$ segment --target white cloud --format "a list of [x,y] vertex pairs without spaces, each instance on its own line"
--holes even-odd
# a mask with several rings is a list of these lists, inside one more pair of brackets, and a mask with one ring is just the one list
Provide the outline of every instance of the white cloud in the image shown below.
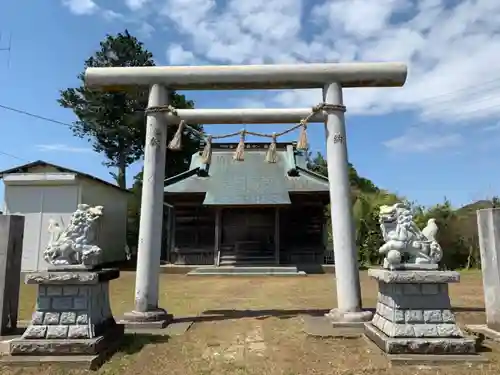
[[69,9],[69,11],[75,15],[80,16],[97,15],[108,21],[114,21],[119,20],[124,18],[123,14],[117,12],[110,9],[101,8],[95,1],[91,0],[62,0],[62,4]]
[[[402,89],[358,89],[347,92],[345,101],[351,112],[359,114],[372,113],[385,113],[399,109],[433,110],[437,117],[442,118],[471,102],[471,98],[465,91],[445,102],[422,104],[425,99],[465,87],[474,87],[478,82],[499,78],[495,91],[500,94],[500,69],[492,71],[492,62],[500,49],[499,25],[496,14],[500,11],[500,3],[496,0],[466,0],[451,8],[439,0],[421,0],[414,2],[407,0],[350,0],[328,1],[315,5],[307,14],[305,0],[258,0],[251,2],[228,0],[226,7],[218,6],[215,0],[167,0],[164,14],[189,41],[194,52],[216,63],[263,63],[364,60],[369,61],[404,61],[409,63],[409,75],[406,87]],[[275,95],[276,103],[282,105],[312,104],[310,92],[294,91]],[[500,113],[500,107],[483,108],[491,115]],[[480,91],[473,99],[485,97]]]
[[168,60],[171,65],[188,65],[193,64],[196,60],[194,53],[188,50],[185,50],[181,44],[171,43],[167,49],[166,55]]
[[90,15],[95,13],[100,7],[92,0],[63,0],[62,2],[64,6],[66,6],[73,14],[78,15]]
[[103,10],[101,14],[102,14],[103,18],[109,21],[113,21],[118,20],[123,18],[123,14],[119,13],[112,10],[106,9],[104,10]]
[[128,8],[133,11],[136,11],[141,9],[150,1],[148,0],[125,0],[125,3]]
[[407,134],[390,140],[385,142],[384,145],[392,151],[400,153],[412,153],[414,152],[419,153],[434,152],[443,149],[460,146],[463,142],[463,137],[459,134],[447,134],[439,135],[428,132],[419,132],[410,130]]
[[[216,64],[238,64],[358,61],[402,61],[408,63],[409,69],[407,83],[403,88],[351,89],[345,91],[345,102],[350,115],[383,114],[400,111],[415,111],[422,122],[434,122],[444,125],[451,123],[473,123],[478,120],[488,120],[500,114],[500,70],[496,63],[500,49],[500,0],[319,0],[314,2],[305,0],[255,0],[251,1],[231,0],[150,0],[147,8],[159,11],[137,12],[131,16],[151,24],[166,27],[170,38],[166,53],[171,64],[196,64],[201,60]],[[321,99],[320,90],[294,90],[264,93],[252,99],[254,107],[259,99],[268,106],[298,107],[317,104]],[[129,8],[140,7],[144,10],[144,0],[126,0]],[[91,0],[74,0],[71,2],[89,4]],[[175,39],[176,32],[181,36],[181,40]]]
[[142,22],[139,27],[137,31],[140,37],[144,38],[145,39],[150,38],[153,33],[155,30],[154,26],[147,22]]
[[236,103],[238,107],[245,108],[266,108],[266,103],[263,101],[256,99],[249,98],[245,98],[245,99],[238,100],[238,102]]
[[[358,89],[346,90],[345,101],[350,114],[383,114],[395,111],[414,110],[420,115],[422,121],[450,122],[489,118],[500,114],[500,69],[494,69],[500,45],[500,25],[498,21],[500,2],[496,0],[464,0],[452,4],[443,0],[343,0],[318,2],[309,10],[305,0],[258,0],[251,2],[228,0],[226,7],[213,0],[166,0],[164,15],[186,39],[194,53],[215,63],[233,64],[318,62],[323,61],[403,61],[409,64],[408,80],[404,88]],[[261,101],[280,106],[292,107],[317,104],[321,99],[321,91],[295,90],[262,94]],[[488,89],[482,87],[484,82],[496,80]],[[446,141],[456,140],[456,136],[448,136]]]
[[482,130],[485,132],[496,132],[500,131],[500,122],[497,123],[492,125],[489,125],[483,128]]
[[40,144],[42,145],[37,145],[36,147],[39,151],[46,152],[58,152],[79,153],[85,153],[92,152],[92,150],[88,148],[78,147],[74,147],[63,144]]

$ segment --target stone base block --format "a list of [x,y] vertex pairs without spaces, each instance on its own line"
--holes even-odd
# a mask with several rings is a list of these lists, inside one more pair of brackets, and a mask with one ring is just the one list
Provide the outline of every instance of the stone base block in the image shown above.
[[50,271],[30,273],[25,276],[26,284],[38,284],[37,304],[31,320],[21,337],[7,342],[9,356],[2,357],[3,363],[16,364],[25,364],[30,361],[41,363],[45,357],[49,363],[68,362],[66,357],[74,356],[85,363],[90,367],[95,367],[116,350],[124,334],[124,325],[117,325],[111,311],[109,300],[109,281],[119,277],[119,269],[94,269],[90,270],[80,267],[64,267],[56,268]]
[[156,321],[150,321],[138,322],[130,321],[123,319],[124,320],[119,320],[119,324],[124,325],[127,331],[152,330],[150,329],[163,329],[167,327],[172,321],[172,317],[171,319]]
[[9,342],[9,354],[13,356],[21,355],[38,356],[53,356],[76,355],[98,355],[104,352],[110,347],[116,346],[116,343],[120,343],[124,333],[124,326],[117,324],[104,335],[98,337],[87,339],[26,339],[22,338],[14,339]]
[[179,336],[185,334],[191,327],[194,321],[182,321],[176,322],[175,320],[165,326],[161,326],[155,327],[150,324],[130,324],[126,325],[125,333],[128,334],[153,335],[158,336]]
[[489,339],[500,343],[500,332],[488,327],[487,325],[469,325],[465,326],[465,331],[473,335],[483,338]]
[[109,356],[107,355],[102,354],[90,356],[80,355],[75,356],[71,355],[63,356],[4,356],[0,357],[0,365],[8,367],[39,367],[43,365],[85,370],[95,370],[99,369]]
[[[391,271],[400,270],[408,270],[406,271],[416,270],[420,271],[425,270],[429,271],[430,270],[438,270],[439,267],[438,264],[400,264],[396,265],[387,265],[387,267],[383,267]],[[385,259],[384,261],[384,266],[385,264]]]
[[420,366],[425,365],[425,366],[462,365],[466,365],[479,364],[488,362],[488,359],[480,355],[468,354],[461,355],[457,354],[441,355],[425,355],[419,354],[417,355],[387,355],[387,359],[391,362],[391,366],[410,366],[408,365]]
[[5,343],[8,347],[8,354],[0,356],[0,365],[7,366],[19,366],[24,367],[29,366],[52,365],[83,369],[96,370],[109,358],[115,353],[122,341],[124,333],[124,329],[123,325],[117,325],[108,331],[105,335],[90,339],[59,339],[49,340],[45,339],[35,340],[24,339],[20,338],[11,340]]
[[132,311],[124,314],[123,319],[120,320],[119,323],[125,325],[127,330],[132,329],[159,329],[164,328],[172,322],[173,318],[173,314],[168,314],[166,310],[160,308],[145,312]]
[[363,324],[371,320],[373,315],[371,311],[346,312],[335,308],[331,310],[324,316],[329,319],[332,325],[338,327],[358,327],[363,330]]
[[476,339],[464,337],[445,337],[441,338],[431,337],[390,337],[377,328],[371,323],[365,323],[365,335],[371,340],[383,351],[387,354],[437,354],[441,355],[458,354],[475,355]]

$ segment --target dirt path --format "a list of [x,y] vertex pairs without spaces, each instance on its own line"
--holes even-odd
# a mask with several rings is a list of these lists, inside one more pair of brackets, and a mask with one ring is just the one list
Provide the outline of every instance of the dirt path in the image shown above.
[[[318,339],[309,337],[302,332],[302,314],[320,314],[335,305],[334,277],[329,275],[287,278],[198,278],[175,275],[162,275],[161,307],[167,307],[177,317],[194,317],[195,323],[185,335],[168,338],[139,336],[129,337],[119,352],[99,370],[97,374],[142,375],[210,375],[230,375],[359,374],[363,373],[372,374],[404,375],[417,374],[500,374],[500,347],[485,355],[491,359],[490,363],[481,367],[467,368],[463,367],[434,369],[391,368],[383,355],[363,339]],[[465,273],[462,278],[462,283],[451,287],[453,305],[459,309],[458,318],[461,323],[484,323],[483,301],[480,273]],[[124,275],[112,285],[112,304],[115,314],[119,315],[132,307],[134,274]],[[374,307],[377,291],[375,285],[362,273],[362,284],[365,306]],[[71,374],[65,370],[44,369],[1,370],[2,375],[21,374],[25,375]],[[33,303],[34,291],[23,287],[22,294],[22,319],[28,316]]]

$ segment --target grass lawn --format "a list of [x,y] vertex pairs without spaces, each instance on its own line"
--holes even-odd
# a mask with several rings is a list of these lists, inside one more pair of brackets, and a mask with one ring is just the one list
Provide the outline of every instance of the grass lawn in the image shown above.
[[[230,278],[208,277],[191,277],[163,274],[160,281],[161,305],[177,317],[194,317],[195,323],[185,335],[168,338],[140,336],[128,336],[120,351],[96,373],[98,374],[143,375],[237,375],[241,374],[270,375],[319,374],[396,374],[400,375],[427,374],[500,374],[500,346],[491,346],[492,351],[482,353],[490,359],[490,363],[469,368],[465,366],[424,369],[396,367],[389,368],[388,363],[381,353],[362,339],[319,339],[306,336],[302,331],[301,314],[319,314],[335,306],[335,281],[332,275],[314,275],[306,277]],[[460,323],[484,323],[482,282],[480,272],[464,272],[461,284],[451,285],[452,302]],[[133,308],[135,273],[123,272],[121,278],[111,283],[112,312],[117,316]],[[18,375],[79,374],[83,372],[44,367],[46,368],[0,369],[1,375]],[[35,301],[35,289],[30,286],[23,285],[21,290],[20,319],[29,319]],[[361,275],[364,306],[375,307],[377,288],[364,271]]]

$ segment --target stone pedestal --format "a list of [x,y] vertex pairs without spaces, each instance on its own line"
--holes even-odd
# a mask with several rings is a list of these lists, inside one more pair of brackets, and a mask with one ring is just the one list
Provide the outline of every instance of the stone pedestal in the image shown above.
[[486,325],[470,325],[465,328],[475,335],[484,336],[500,343],[500,208],[490,208],[477,211],[477,217],[482,276],[483,282],[484,298],[486,317]]
[[20,278],[23,245],[24,223],[24,216],[10,215],[0,215],[0,336],[6,335],[15,331],[17,327]]
[[365,324],[365,335],[387,354],[461,354],[471,355],[475,354],[475,339],[464,337],[461,330],[457,325],[451,307],[448,289],[448,283],[459,282],[460,276],[458,272],[438,271],[394,271],[379,269],[371,269],[368,274],[378,281],[379,289],[377,307],[372,322]]
[[110,308],[108,287],[109,281],[119,277],[119,270],[115,269],[91,270],[84,270],[69,267],[55,271],[41,272],[27,274],[25,280],[26,284],[38,284],[38,292],[36,308],[29,325],[21,338],[12,340],[9,344],[10,348],[9,353],[13,356],[25,355],[36,360],[36,356],[75,356],[75,361],[79,361],[78,356],[92,364],[113,352],[121,341],[124,331],[124,326],[116,324]]

